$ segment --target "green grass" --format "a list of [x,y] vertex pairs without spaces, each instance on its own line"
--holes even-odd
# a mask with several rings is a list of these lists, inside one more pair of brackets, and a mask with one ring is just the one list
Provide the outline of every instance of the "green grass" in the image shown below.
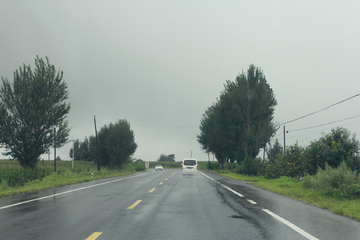
[[258,187],[280,194],[305,202],[321,208],[326,209],[336,214],[342,215],[360,221],[360,199],[352,200],[342,200],[336,199],[332,197],[327,196],[322,193],[309,189],[304,188],[301,182],[293,178],[283,177],[276,179],[271,180],[260,177],[246,176],[227,171],[212,170],[210,172],[230,178],[236,180],[243,181]]
[[[57,161],[57,173],[53,172],[54,166],[54,161],[45,161],[43,166],[41,161],[37,167],[47,169],[50,174],[40,179],[33,180],[26,183],[22,186],[18,184],[13,187],[8,186],[7,181],[3,179],[0,184],[0,197],[9,196],[29,192],[68,185],[83,182],[92,181],[98,179],[122,176],[131,174],[136,172],[134,168],[130,165],[124,167],[122,171],[115,170],[110,168],[102,167],[100,171],[97,170],[97,164],[84,161],[75,161],[74,168],[73,170],[71,161]],[[20,169],[22,169],[19,165],[17,161],[4,160],[0,160],[0,170],[4,173],[12,173],[16,172]],[[93,177],[91,177],[91,173],[93,173]]]

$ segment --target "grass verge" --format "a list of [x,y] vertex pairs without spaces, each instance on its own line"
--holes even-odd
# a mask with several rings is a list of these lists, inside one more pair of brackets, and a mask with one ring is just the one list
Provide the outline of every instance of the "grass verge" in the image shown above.
[[[75,169],[72,168],[72,163],[68,161],[62,161],[57,164],[57,173],[54,172],[47,176],[43,178],[30,181],[26,183],[22,186],[18,186],[10,187],[5,179],[2,180],[0,186],[0,197],[10,196],[15,195],[20,193],[24,193],[46,189],[55,187],[59,187],[78,183],[91,181],[99,179],[123,176],[135,173],[134,167],[130,166],[125,167],[124,169],[120,171],[108,168],[102,167],[100,171],[97,170],[97,165],[93,163],[78,161],[75,162]],[[3,163],[3,159],[0,163],[2,171],[10,171],[19,167],[15,162],[11,161],[10,163],[7,161]],[[43,166],[39,163],[39,167],[48,168],[53,168],[53,161],[50,161]],[[93,173],[93,176],[90,174]]]
[[330,211],[336,214],[342,215],[356,220],[360,222],[360,199],[352,200],[339,200],[329,196],[326,196],[321,193],[311,190],[303,188],[301,182],[294,178],[282,177],[278,179],[273,179],[271,180],[259,177],[246,176],[227,171],[209,170],[205,170],[229,178],[236,180],[243,181],[247,183],[261,188],[267,190],[290,197]]

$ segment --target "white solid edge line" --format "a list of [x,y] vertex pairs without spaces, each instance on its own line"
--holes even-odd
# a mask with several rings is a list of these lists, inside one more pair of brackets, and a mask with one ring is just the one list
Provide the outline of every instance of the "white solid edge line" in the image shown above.
[[286,220],[274,213],[267,209],[262,209],[262,210],[278,220],[285,224],[289,227],[296,231],[305,237],[311,240],[319,240],[319,239],[306,232],[300,228]]
[[237,195],[241,197],[245,197],[243,195],[237,192],[223,184],[220,183],[220,185],[232,192]]
[[[300,228],[286,220],[282,218],[276,214],[267,209],[262,209],[262,210],[280,221],[288,226],[302,235],[307,238],[311,240],[319,240],[319,239],[306,232]],[[237,192],[223,184],[222,184],[214,179],[211,180],[213,180],[215,181],[225,188],[237,195],[241,197],[245,197],[243,195]],[[253,204],[258,204],[252,200],[246,200],[249,202]],[[211,179],[211,178],[207,176],[207,175],[203,173],[203,175]]]
[[141,174],[135,175],[128,177],[122,178],[114,180],[96,184],[85,187],[80,188],[67,191],[59,193],[46,196],[38,198],[25,201],[9,205],[1,207],[0,206],[0,210],[16,206],[31,202],[38,201],[44,199],[61,195],[65,194],[82,190],[89,188],[115,182],[119,181],[136,177],[144,175],[145,173]]
[[245,197],[243,195],[226,186],[227,185],[222,184],[214,179],[213,179],[206,175],[207,174],[202,173],[203,175],[216,182],[225,188],[237,195],[241,197]]

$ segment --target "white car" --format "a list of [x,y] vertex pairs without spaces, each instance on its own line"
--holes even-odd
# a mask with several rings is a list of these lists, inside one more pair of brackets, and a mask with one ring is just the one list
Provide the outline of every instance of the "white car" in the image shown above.
[[163,171],[163,166],[161,165],[156,165],[155,167],[155,171],[159,170]]
[[182,161],[182,175],[197,175],[198,173],[198,164],[196,159],[191,158],[187,158]]

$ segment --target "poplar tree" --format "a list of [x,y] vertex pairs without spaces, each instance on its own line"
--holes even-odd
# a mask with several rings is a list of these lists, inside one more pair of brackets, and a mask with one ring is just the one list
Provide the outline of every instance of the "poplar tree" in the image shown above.
[[[35,68],[33,71],[30,66],[25,64],[13,73],[14,81],[11,83],[7,78],[1,77],[3,83],[0,87],[0,143],[6,150],[5,155],[10,156],[14,159],[18,159],[22,167],[34,168],[36,166],[40,156],[53,147],[55,138],[56,138],[56,148],[63,146],[67,141],[70,129],[66,120],[66,116],[70,110],[70,104],[66,102],[69,95],[66,84],[63,79],[63,71],[56,71],[54,65],[51,65],[47,57],[45,61],[37,56],[35,60]],[[56,130],[56,137],[54,132],[54,127]]]
[[268,84],[262,71],[251,64],[247,72],[243,72],[236,77],[235,81],[231,81],[227,80],[219,99],[210,107],[204,113],[200,123],[200,133],[197,138],[203,150],[208,153],[214,153],[220,164],[235,160],[239,163],[246,158],[253,159],[258,155],[260,148],[264,147],[275,133],[276,125],[273,118],[275,109],[277,103],[273,91]]

